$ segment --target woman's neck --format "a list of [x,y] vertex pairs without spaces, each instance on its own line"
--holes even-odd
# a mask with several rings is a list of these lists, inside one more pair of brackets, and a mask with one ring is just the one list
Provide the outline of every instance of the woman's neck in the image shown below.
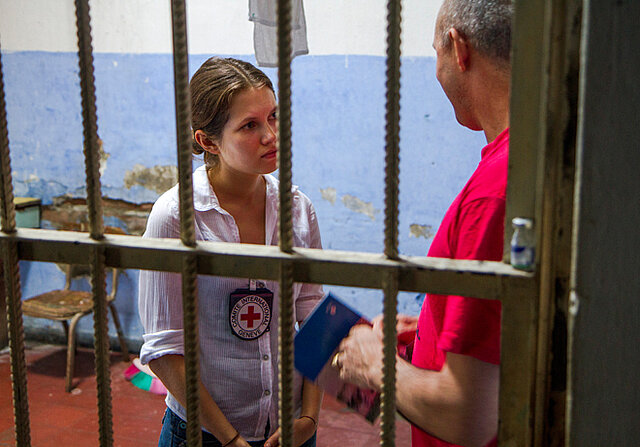
[[250,204],[256,200],[261,200],[264,196],[266,188],[266,182],[262,175],[250,175],[233,173],[217,168],[219,169],[212,169],[207,171],[209,181],[212,186],[214,191],[220,202],[232,202],[236,204]]

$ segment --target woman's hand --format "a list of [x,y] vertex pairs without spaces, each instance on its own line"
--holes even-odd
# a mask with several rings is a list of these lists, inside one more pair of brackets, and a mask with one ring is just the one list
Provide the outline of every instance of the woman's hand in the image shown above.
[[240,436],[237,440],[227,446],[228,447],[251,447],[249,443],[243,438]]
[[229,443],[225,444],[221,444],[225,447],[251,447],[249,443],[241,436],[238,434],[236,438],[233,438],[232,442],[226,441]]
[[[301,445],[313,436],[317,428],[315,422],[309,417],[300,417],[294,421],[293,432],[293,445],[297,447]],[[280,431],[279,427],[272,436],[268,438],[263,447],[278,447],[280,444]]]

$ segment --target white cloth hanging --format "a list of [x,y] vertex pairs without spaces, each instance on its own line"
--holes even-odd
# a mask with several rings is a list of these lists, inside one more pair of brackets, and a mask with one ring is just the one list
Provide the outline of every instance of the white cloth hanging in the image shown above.
[[[264,67],[277,67],[277,25],[276,0],[249,0],[249,20],[254,22],[254,48],[256,60],[258,65]],[[308,54],[308,50],[306,24],[302,0],[292,0],[292,58],[299,55]]]

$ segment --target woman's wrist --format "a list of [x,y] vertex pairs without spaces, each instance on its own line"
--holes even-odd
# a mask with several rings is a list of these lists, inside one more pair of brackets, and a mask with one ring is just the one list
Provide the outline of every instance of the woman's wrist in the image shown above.
[[240,437],[240,433],[236,431],[236,432],[235,436],[234,436],[225,443],[221,445],[223,446],[221,447],[228,447],[234,444]]
[[298,417],[299,420],[303,420],[304,419],[308,420],[312,422],[314,427],[314,431],[316,431],[318,427],[317,419],[311,416],[307,415],[302,415]]

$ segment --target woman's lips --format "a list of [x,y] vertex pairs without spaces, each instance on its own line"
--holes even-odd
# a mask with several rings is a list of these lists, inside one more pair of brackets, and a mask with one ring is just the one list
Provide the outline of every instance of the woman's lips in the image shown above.
[[268,152],[262,156],[264,158],[271,159],[276,157],[277,155],[277,150],[275,149]]

